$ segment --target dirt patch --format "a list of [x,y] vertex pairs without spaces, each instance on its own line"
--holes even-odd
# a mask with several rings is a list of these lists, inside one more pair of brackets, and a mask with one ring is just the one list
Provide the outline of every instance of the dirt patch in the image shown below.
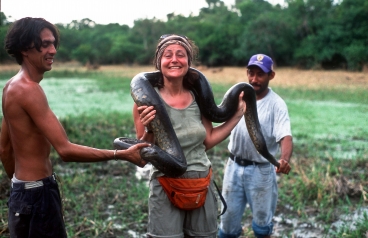
[[[368,75],[361,72],[337,71],[304,70],[302,70],[291,68],[279,68],[275,70],[277,76],[270,82],[270,86],[287,87],[306,87],[310,89],[333,88],[367,88],[368,90]],[[246,74],[246,67],[224,67],[220,70],[216,70],[209,68],[200,69],[211,82],[221,83],[222,82],[233,83],[244,82],[248,82]]]
[[[291,87],[306,87],[312,89],[317,89],[329,87],[330,88],[364,88],[368,89],[368,75],[361,72],[337,71],[307,70],[302,70],[291,68],[279,68],[275,70],[276,72],[276,78],[270,82],[270,86]],[[227,83],[234,84],[240,82],[247,82],[246,69],[245,67],[219,67],[215,68],[201,67],[197,68],[208,78],[210,82],[221,83]],[[134,77],[137,73],[144,72],[154,71],[153,66],[136,66],[119,65],[115,66],[101,66],[98,70],[117,73],[123,76]]]
[[[276,78],[270,82],[270,86],[285,87],[305,87],[311,89],[319,89],[328,87],[329,89],[348,88],[352,89],[359,88],[368,89],[368,74],[361,72],[354,72],[338,70],[329,71],[317,70],[303,70],[291,68],[276,68]],[[97,69],[90,69],[77,62],[69,62],[67,63],[54,63],[53,70],[57,71],[61,71],[65,70],[82,72],[89,71],[97,71],[107,72],[116,76],[133,77],[138,73],[145,72],[155,71],[154,67],[149,65],[145,66],[131,65],[102,65]],[[197,68],[208,78],[210,82],[219,83],[224,83],[234,84],[240,82],[248,82],[246,75],[246,67],[213,67],[213,68],[198,66]],[[6,65],[0,65],[0,71],[14,71],[19,70],[19,65],[15,64],[10,64]]]
[[[276,78],[270,82],[270,86],[287,87],[306,87],[310,89],[333,88],[364,88],[368,89],[368,75],[361,72],[337,71],[307,70],[302,70],[291,68],[279,68],[275,70],[276,72]],[[227,83],[234,84],[240,82],[248,82],[246,74],[246,67],[219,67],[215,68],[199,67],[197,68],[208,78],[210,82],[219,83]],[[138,66],[116,65],[114,66],[101,66],[98,70],[119,74],[122,76],[132,77],[141,72],[147,72],[155,70],[153,66]],[[54,69],[58,69],[56,65]]]

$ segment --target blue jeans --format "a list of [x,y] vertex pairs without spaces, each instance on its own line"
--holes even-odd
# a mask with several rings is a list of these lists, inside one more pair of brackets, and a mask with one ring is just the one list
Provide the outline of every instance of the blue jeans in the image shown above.
[[42,181],[43,185],[38,187],[28,188],[26,187],[26,183],[13,183],[12,188],[8,202],[9,211],[8,218],[8,222],[10,234],[11,237],[40,237],[44,238],[48,237],[53,238],[63,238],[67,237],[62,212],[62,205],[58,185],[54,176],[52,176],[39,180],[38,182]]
[[240,166],[229,158],[225,171],[223,183],[223,188],[222,192],[227,204],[227,211],[221,217],[219,233],[219,238],[235,238],[240,236],[242,231],[242,227],[241,223],[243,214],[247,203],[248,203],[253,215],[252,228],[256,237],[259,238],[273,234],[272,233],[273,228],[272,219],[276,209],[278,194],[275,167],[269,163],[258,165]]

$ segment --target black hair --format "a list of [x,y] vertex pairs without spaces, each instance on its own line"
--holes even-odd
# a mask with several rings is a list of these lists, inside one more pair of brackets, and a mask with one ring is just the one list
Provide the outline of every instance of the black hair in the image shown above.
[[12,24],[8,30],[5,40],[5,49],[8,54],[16,59],[17,62],[20,66],[23,62],[23,57],[21,53],[22,51],[26,51],[34,47],[40,52],[41,48],[42,41],[40,37],[41,31],[46,28],[50,30],[55,38],[54,46],[58,49],[59,43],[59,31],[56,26],[42,18],[35,18],[27,17],[16,21]]

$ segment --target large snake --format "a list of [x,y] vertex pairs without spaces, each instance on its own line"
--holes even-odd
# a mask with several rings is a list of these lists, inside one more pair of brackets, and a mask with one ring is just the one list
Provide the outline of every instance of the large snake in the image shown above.
[[[156,91],[153,88],[158,82],[161,73],[158,71],[141,73],[135,76],[131,82],[131,95],[135,103],[139,106],[145,105],[154,107],[156,111],[156,116],[150,123],[149,127],[153,132],[156,145],[141,149],[140,154],[143,159],[150,163],[167,176],[172,177],[176,177],[182,175],[187,170],[187,164],[186,160],[167,113],[165,107]],[[238,104],[239,94],[244,91],[243,99],[246,103],[246,110],[244,116],[249,135],[258,152],[265,158],[274,165],[278,167],[281,166],[272,155],[268,151],[261,129],[258,118],[255,92],[252,86],[247,83],[238,83],[231,87],[226,93],[220,105],[216,105],[211,87],[205,76],[199,71],[191,67],[189,70],[197,71],[199,78],[195,82],[192,89],[201,112],[207,119],[213,122],[224,122],[231,118],[237,110]],[[142,142],[141,140],[123,137],[115,138],[114,143],[114,149],[126,149],[135,144]]]

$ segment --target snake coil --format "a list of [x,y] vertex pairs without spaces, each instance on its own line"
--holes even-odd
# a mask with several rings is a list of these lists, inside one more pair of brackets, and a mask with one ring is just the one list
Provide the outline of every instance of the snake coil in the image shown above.
[[[153,131],[156,145],[141,149],[140,153],[142,158],[153,165],[160,171],[169,177],[177,177],[185,173],[187,167],[187,163],[180,145],[172,126],[170,119],[160,98],[152,86],[158,83],[160,75],[159,71],[139,73],[131,80],[131,95],[135,103],[139,106],[154,106],[157,114],[148,127]],[[261,129],[258,118],[255,92],[252,86],[247,83],[238,83],[231,87],[226,93],[220,105],[216,105],[211,87],[205,76],[199,71],[193,68],[189,68],[198,73],[199,78],[195,82],[192,90],[201,112],[207,119],[213,122],[224,122],[230,119],[237,111],[239,94],[244,91],[243,99],[246,103],[246,110],[244,116],[250,137],[258,152],[278,168],[280,165],[268,151]],[[115,149],[126,149],[135,144],[142,142],[141,140],[123,137],[119,137],[114,140],[113,144]]]

